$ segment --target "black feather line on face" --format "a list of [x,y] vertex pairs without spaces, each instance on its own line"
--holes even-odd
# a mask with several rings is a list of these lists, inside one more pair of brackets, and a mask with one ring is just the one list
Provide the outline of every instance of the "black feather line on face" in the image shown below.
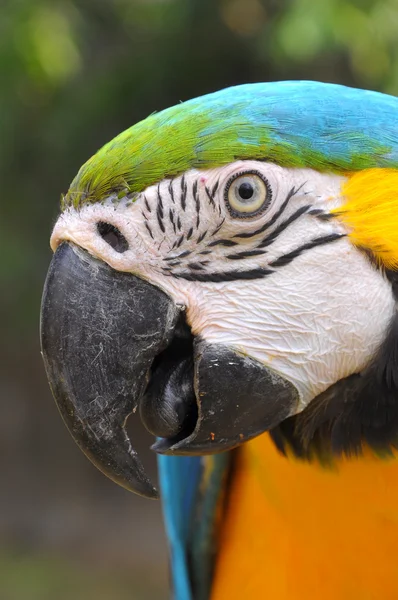
[[174,233],[176,234],[176,227],[174,218],[174,214],[172,209],[169,209],[169,219],[172,225]]
[[278,449],[283,453],[287,453],[288,447],[297,457],[307,460],[317,459],[323,462],[331,462],[335,456],[356,456],[362,454],[364,448],[369,447],[381,456],[391,455],[393,450],[398,448],[398,313],[396,313],[390,326],[387,336],[369,365],[362,373],[352,375],[339,381],[314,399],[303,412],[282,422],[278,427],[271,431],[271,436]]
[[162,197],[160,191],[160,183],[157,188],[157,201],[156,214],[159,227],[162,233],[165,233],[165,227],[163,221],[164,217],[163,204]]
[[210,205],[215,209],[216,207],[214,200],[214,198],[211,192],[207,186],[205,186],[205,189],[207,196],[209,200]]
[[144,202],[148,212],[151,213],[151,208],[145,195],[144,198]]
[[[157,201],[156,215],[160,230],[165,233],[164,217],[167,217],[173,228],[175,236],[179,230],[180,235],[172,244],[169,250],[171,252],[181,247],[185,241],[189,242],[195,235],[197,244],[201,243],[207,235],[208,240],[203,251],[196,249],[197,255],[208,254],[216,247],[220,249],[235,248],[243,244],[248,240],[254,247],[224,254],[223,258],[229,261],[241,261],[251,258],[260,257],[268,252],[264,248],[272,244],[288,227],[302,216],[308,214],[316,219],[322,211],[318,209],[311,209],[310,205],[302,206],[296,210],[273,230],[260,240],[251,238],[258,235],[276,223],[277,219],[283,214],[289,202],[302,188],[304,183],[299,188],[292,187],[288,193],[282,205],[274,216],[259,228],[250,232],[234,235],[235,239],[225,238],[212,240],[221,229],[226,218],[221,218],[212,233],[206,230],[201,233],[196,231],[199,226],[201,204],[199,194],[199,179],[192,181],[189,199],[193,201],[197,217],[196,224],[191,226],[186,234],[181,232],[182,223],[179,215],[175,215],[174,208],[169,208],[165,216],[160,184],[157,189]],[[191,264],[180,265],[181,269],[178,273],[173,269],[167,269],[167,275],[192,281],[203,281],[220,282],[247,279],[261,278],[274,272],[274,267],[278,268],[286,265],[305,251],[319,245],[328,243],[339,239],[342,234],[331,234],[324,236],[320,236],[273,260],[269,265],[263,266],[258,264],[244,270],[220,271],[193,273],[192,271],[203,271],[203,263],[193,260]],[[183,175],[180,184],[180,201],[182,209],[186,209],[188,198],[188,185]],[[191,250],[183,254],[164,257],[169,266],[178,266],[173,262],[169,262],[188,255],[195,250]],[[213,201],[212,195],[216,193],[218,186],[217,181],[212,190],[205,186],[206,194]],[[173,188],[171,179],[168,190],[171,196]]]
[[263,224],[262,226],[251,232],[247,232],[235,235],[234,238],[247,239],[253,237],[262,233],[271,227],[279,218],[283,213],[287,207],[290,201],[298,192],[304,185],[304,183],[298,188],[291,188],[287,195],[287,196],[283,203],[279,209],[270,220]]
[[203,240],[205,237],[207,233],[207,231],[205,231],[198,237],[197,242],[198,244],[203,241]]
[[174,205],[175,202],[174,197],[173,183],[174,181],[172,178],[169,183],[168,189],[170,197]]
[[158,206],[157,211],[157,218],[160,230],[163,232],[161,233],[165,233],[165,227],[163,221],[163,211],[160,206]]
[[263,255],[267,252],[266,251],[258,250],[247,250],[249,251],[244,251],[238,252],[234,254],[229,254],[225,256],[226,259],[231,260],[241,260],[247,258]]
[[145,222],[145,226],[151,238],[154,239],[154,237],[151,229],[147,222]]
[[162,197],[160,191],[160,182],[157,187],[157,191],[158,205],[162,210],[163,208],[163,204]]
[[238,243],[228,239],[221,239],[219,240],[214,241],[210,243],[209,243],[207,247],[221,246],[226,247],[232,247],[238,245]]
[[279,267],[284,266],[288,264],[295,258],[301,255],[304,251],[309,250],[317,246],[324,245],[331,242],[335,241],[343,237],[346,237],[347,234],[338,234],[336,233],[318,237],[306,243],[294,250],[284,255],[283,255],[269,263],[271,267]]
[[315,216],[318,220],[323,221],[329,221],[337,217],[336,213],[334,214],[325,212],[323,209],[313,209],[309,211],[308,210],[308,214]]
[[287,229],[290,224],[296,220],[301,216],[307,212],[310,207],[309,204],[301,207],[297,210],[288,218],[277,227],[276,227],[274,231],[265,237],[257,246],[258,248],[262,248],[267,246],[273,243],[280,234],[286,229]]
[[[328,244],[337,241],[342,238],[346,237],[346,234],[339,234],[335,233],[315,238],[292,251],[281,256],[269,263],[268,267],[272,268],[256,267],[242,271],[234,270],[226,272],[224,271],[197,273],[186,271],[174,272],[170,273],[172,276],[190,281],[213,282],[219,283],[220,282],[260,278],[275,272],[274,268],[282,268],[290,263],[301,254],[318,246]],[[254,250],[240,251],[225,255],[225,259],[236,261],[255,257],[266,254],[266,250],[260,250]],[[217,246],[226,247],[235,247],[239,243],[226,239],[212,241],[206,248]],[[164,261],[170,261],[188,256],[193,251],[185,251],[180,254],[165,258]],[[272,236],[272,241],[293,221],[288,219],[277,230],[277,235],[268,236],[267,240]],[[198,253],[200,255],[211,254],[211,251],[207,249]],[[182,240],[181,239],[172,248],[181,246]],[[187,237],[189,239],[192,229],[192,227]],[[305,214],[304,210],[299,214]],[[192,269],[191,265],[186,266]],[[296,220],[297,216],[292,220]]]
[[176,259],[180,259],[185,257],[191,254],[192,252],[193,251],[186,250],[179,254],[171,257],[167,257],[163,259],[166,261],[173,261]]
[[178,273],[173,273],[173,277],[184,279],[189,281],[210,282],[216,283],[241,280],[250,280],[263,278],[274,272],[272,270],[265,268],[255,268],[250,270],[244,271],[211,272],[199,273],[190,273],[186,271]]
[[200,225],[200,197],[198,191],[198,185],[196,180],[195,183],[193,187],[193,194],[195,202],[196,214],[196,229],[198,229]]
[[183,174],[181,181],[181,192],[180,201],[182,210],[185,211],[186,207],[187,187],[186,180],[185,182],[185,177]]

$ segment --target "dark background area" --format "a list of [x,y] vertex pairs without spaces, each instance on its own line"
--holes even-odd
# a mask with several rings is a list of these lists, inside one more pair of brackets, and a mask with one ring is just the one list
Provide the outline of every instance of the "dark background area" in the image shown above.
[[[110,138],[150,113],[195,96],[237,83],[286,79],[318,79],[398,94],[398,0],[109,0],[2,0],[0,7],[0,333],[0,473],[0,600],[161,600],[167,598],[167,558],[159,503],[132,496],[106,479],[81,454],[66,431],[49,392],[40,355],[38,329],[41,292],[51,255],[48,240],[58,212],[60,197],[83,162]],[[142,432],[135,435],[155,478],[156,464],[148,449],[151,440]]]

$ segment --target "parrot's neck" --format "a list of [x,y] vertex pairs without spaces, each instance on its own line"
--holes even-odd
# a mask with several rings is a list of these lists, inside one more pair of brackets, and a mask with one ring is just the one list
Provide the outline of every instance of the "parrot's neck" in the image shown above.
[[231,600],[245,598],[268,598],[274,600],[344,600],[349,599],[396,600],[398,596],[398,460],[381,460],[369,454],[357,459],[342,460],[332,469],[285,457],[277,451],[267,433],[241,447],[222,532],[219,558],[216,566],[212,600]]

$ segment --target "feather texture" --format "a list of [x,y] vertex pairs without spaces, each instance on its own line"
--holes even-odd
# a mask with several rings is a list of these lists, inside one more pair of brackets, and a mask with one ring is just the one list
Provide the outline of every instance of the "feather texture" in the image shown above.
[[211,600],[240,600],[245,599],[290,600],[397,600],[398,578],[396,545],[398,537],[398,460],[380,460],[370,452],[357,459],[340,458],[332,468],[326,469],[320,465],[296,460],[292,455],[288,460],[276,450],[267,433],[241,446],[239,453],[220,541],[222,549],[217,561]]
[[217,535],[231,457],[229,452],[217,455],[202,457],[158,456],[158,462],[164,519],[170,548],[172,585],[174,594],[174,600],[207,600],[209,596],[214,565],[214,560],[217,549]]
[[194,508],[194,502],[197,495],[202,470],[201,457],[180,457],[158,456],[158,462],[164,520],[169,543],[170,551],[171,570],[172,584],[176,600],[192,600],[191,586],[187,552],[187,548]]
[[351,230],[350,239],[357,245],[371,251],[378,261],[389,269],[398,269],[398,169],[368,169],[357,173],[350,177],[343,187],[342,192],[347,202],[340,208],[332,211],[338,218],[346,223]]
[[398,168],[398,99],[384,94],[325,83],[292,81],[286,82],[248,84],[230,88],[182,103],[151,116],[123,132],[105,146],[83,165],[62,202],[63,208],[101,201],[112,194],[116,197],[133,196],[148,186],[168,177],[176,176],[191,168],[208,168],[229,163],[237,159],[263,159],[288,167],[309,167],[323,171],[345,172],[378,167]]

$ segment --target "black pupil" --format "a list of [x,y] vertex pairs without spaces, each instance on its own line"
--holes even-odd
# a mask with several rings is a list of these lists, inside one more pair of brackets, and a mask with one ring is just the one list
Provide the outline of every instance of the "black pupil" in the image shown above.
[[120,253],[124,253],[128,248],[128,243],[126,239],[120,231],[120,230],[111,224],[104,222],[97,223],[97,228],[98,232],[101,236],[116,252]]
[[238,191],[240,198],[244,200],[248,200],[253,197],[254,191],[253,185],[247,182],[245,182],[239,185]]

